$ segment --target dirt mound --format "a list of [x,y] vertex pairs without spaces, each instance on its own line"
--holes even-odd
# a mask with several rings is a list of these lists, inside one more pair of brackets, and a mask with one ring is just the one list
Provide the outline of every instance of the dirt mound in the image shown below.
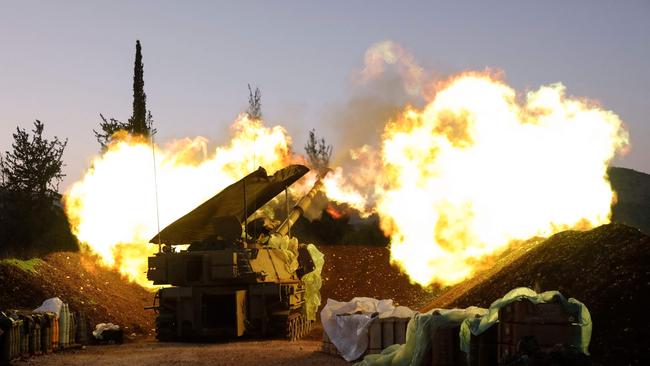
[[439,291],[438,287],[424,288],[410,283],[407,275],[401,273],[399,269],[389,263],[390,253],[389,249],[385,247],[372,247],[349,245],[318,245],[319,250],[325,254],[325,262],[322,274],[323,282],[321,293],[323,306],[329,297],[339,301],[348,301],[355,297],[370,297],[380,299],[393,299],[396,303],[416,309],[431,301]]
[[650,293],[650,238],[636,229],[620,224],[610,224],[585,232],[567,231],[557,234],[542,242],[520,251],[498,269],[453,287],[431,302],[422,309],[476,306],[488,307],[490,303],[514,288],[524,286],[533,288],[538,291],[558,290],[568,297],[573,297],[585,303],[591,313],[593,324],[593,331],[590,349],[595,361],[607,365],[626,365],[649,364],[650,330],[647,326],[647,309]]
[[88,315],[93,325],[102,322],[112,322],[124,327],[126,334],[149,335],[153,326],[154,312],[143,308],[152,304],[154,294],[137,285],[129,282],[116,272],[105,268],[97,264],[94,257],[85,254],[69,252],[52,253],[42,259],[33,259],[28,261],[8,260],[0,261],[0,309],[35,309],[47,298],[58,297],[70,304],[70,308],[75,311],[81,311]]

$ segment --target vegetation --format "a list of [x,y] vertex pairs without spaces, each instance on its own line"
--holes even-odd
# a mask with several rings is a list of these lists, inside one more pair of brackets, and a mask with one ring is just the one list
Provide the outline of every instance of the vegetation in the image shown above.
[[317,170],[323,176],[329,168],[329,163],[332,153],[332,145],[327,144],[324,138],[317,139],[314,128],[309,131],[309,139],[305,148],[309,161],[313,168]]
[[0,260],[0,264],[10,265],[19,269],[27,273],[34,274],[38,274],[38,267],[44,262],[38,258],[34,258],[27,260],[21,260],[13,258],[9,258],[11,259],[6,259]]
[[134,134],[148,136],[150,132],[150,127],[147,122],[146,99],[146,95],[144,91],[143,65],[140,41],[136,40],[136,53],[134,65],[133,90],[133,112],[132,116],[129,120],[130,131]]
[[146,109],[146,95],[144,91],[144,79],[143,75],[144,71],[140,41],[136,40],[136,52],[134,66],[133,89],[133,108],[132,115],[126,123],[113,118],[105,118],[101,113],[100,131],[93,130],[93,131],[98,142],[104,151],[110,142],[113,136],[117,131],[124,130],[133,135],[138,135],[148,137],[156,133],[153,127],[153,118],[151,112]]
[[69,224],[62,208],[60,194],[56,191],[64,175],[62,171],[64,164],[62,158],[67,142],[56,137],[50,140],[43,137],[44,124],[37,120],[31,134],[19,127],[13,135],[12,151],[6,151],[0,162],[0,170],[2,177],[0,188],[0,255],[25,258],[42,254],[57,250],[73,250],[77,248],[77,243],[69,228]]
[[249,94],[249,107],[247,111],[247,114],[250,119],[257,120],[261,120],[262,116],[261,107],[261,91],[257,86],[253,92],[250,84],[248,84]]
[[64,150],[67,144],[67,139],[62,141],[55,137],[51,141],[43,138],[44,124],[36,119],[32,136],[24,129],[17,128],[13,136],[15,141],[12,145],[13,151],[6,152],[1,165],[3,188],[9,191],[18,192],[27,192],[40,198],[57,191],[59,183],[65,175],[61,172],[63,165],[62,158]]
[[334,217],[328,210],[324,210],[320,218],[310,221],[304,217],[300,217],[292,229],[292,234],[302,242],[307,243],[313,243],[317,245],[356,245],[365,246],[384,247],[389,244],[389,239],[382,232],[379,225],[379,218],[376,214],[364,219],[360,218],[357,214],[344,206],[340,206],[332,204],[334,209],[341,212],[340,216]]

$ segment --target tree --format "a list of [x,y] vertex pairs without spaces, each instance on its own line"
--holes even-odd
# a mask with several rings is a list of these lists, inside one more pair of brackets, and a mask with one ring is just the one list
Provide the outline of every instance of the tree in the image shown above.
[[64,164],[62,160],[63,153],[67,144],[67,139],[62,141],[57,137],[50,141],[43,137],[44,124],[36,119],[32,136],[24,129],[17,127],[12,145],[13,151],[7,151],[2,161],[3,188],[9,191],[27,193],[40,197],[45,196],[49,193],[56,192],[61,181],[65,175],[62,171]]
[[133,90],[133,111],[132,116],[129,120],[130,132],[137,135],[149,136],[151,126],[148,125],[146,103],[146,95],[144,91],[144,87],[143,68],[141,46],[140,41],[136,40],[136,53],[134,65]]
[[133,108],[132,115],[126,123],[113,118],[106,119],[101,113],[100,131],[93,130],[93,131],[98,142],[104,151],[110,142],[112,137],[117,131],[124,130],[133,135],[138,135],[148,137],[156,133],[153,127],[153,118],[151,112],[146,109],[146,95],[144,91],[144,80],[143,75],[144,69],[142,59],[142,49],[139,39],[136,42],[136,53],[134,65],[133,88]]
[[93,131],[97,140],[101,146],[104,151],[110,142],[113,135],[120,130],[124,130],[129,131],[129,124],[120,121],[114,118],[106,119],[101,113],[100,116],[102,120],[100,123],[101,132],[94,130]]
[[329,163],[332,153],[332,145],[327,144],[324,138],[318,139],[316,136],[315,131],[313,128],[309,133],[309,138],[305,149],[310,163],[322,176],[329,168]]
[[4,159],[1,153],[0,155],[0,189],[4,189],[5,181],[6,181],[5,176],[4,170],[2,168],[4,165]]
[[44,125],[37,119],[31,134],[24,129],[17,128],[13,136],[12,151],[6,151],[0,162],[0,171],[2,178],[0,189],[0,244],[4,249],[4,254],[25,257],[42,254],[58,249],[73,250],[77,248],[77,242],[70,230],[67,219],[60,203],[61,196],[56,192],[64,175],[62,171],[64,164],[62,158],[67,142],[56,137],[50,140],[43,137]]
[[248,84],[249,94],[249,107],[247,113],[249,118],[255,120],[261,120],[262,116],[261,109],[261,91],[257,86],[253,92],[250,84]]

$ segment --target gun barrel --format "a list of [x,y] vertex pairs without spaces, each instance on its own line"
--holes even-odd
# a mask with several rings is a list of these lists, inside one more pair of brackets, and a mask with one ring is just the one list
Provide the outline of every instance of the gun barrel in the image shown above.
[[291,228],[300,217],[302,215],[308,210],[312,203],[314,198],[318,192],[322,190],[323,186],[322,179],[327,175],[326,171],[325,174],[319,175],[317,180],[313,186],[307,194],[302,197],[294,207],[288,214],[286,219],[275,229],[275,233],[282,235],[288,235]]

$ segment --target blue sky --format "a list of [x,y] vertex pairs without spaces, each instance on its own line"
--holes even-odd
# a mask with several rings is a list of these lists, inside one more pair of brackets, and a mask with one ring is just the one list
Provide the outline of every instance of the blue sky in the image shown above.
[[592,98],[622,117],[631,133],[632,151],[615,164],[650,173],[650,1],[497,1],[455,2],[337,1],[317,2],[295,1],[185,1],[41,1],[0,1],[0,150],[9,150],[15,126],[30,128],[34,118],[45,122],[46,134],[69,138],[65,156],[67,177],[62,188],[79,178],[98,146],[91,130],[99,124],[99,113],[126,121],[131,113],[133,55],[136,38],[142,41],[145,67],[145,88],[161,141],[202,134],[218,144],[228,140],[228,127],[247,102],[247,82],[260,86],[263,93],[263,111],[268,124],[285,124],[298,148],[303,145],[308,129],[315,128],[336,145],[343,134],[327,117],[358,92],[350,82],[351,74],[362,67],[364,51],[378,41],[393,40],[409,50],[423,67],[443,75],[463,70],[493,68],[504,70],[507,82],[521,92],[561,80],[571,95]]

